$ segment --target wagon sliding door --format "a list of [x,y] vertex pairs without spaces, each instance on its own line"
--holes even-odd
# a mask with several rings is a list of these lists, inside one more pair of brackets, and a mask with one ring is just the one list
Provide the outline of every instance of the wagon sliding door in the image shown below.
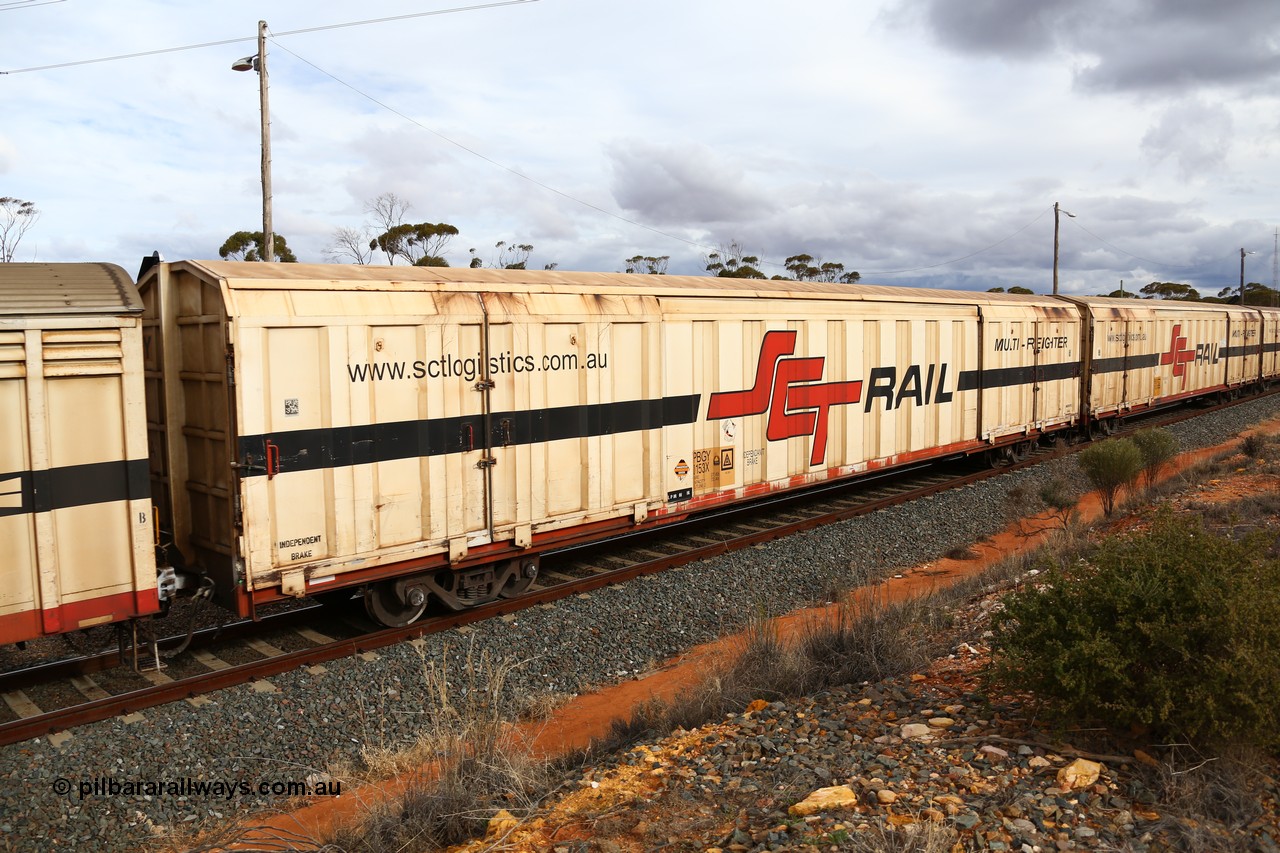
[[660,478],[657,451],[661,437],[662,395],[657,343],[657,325],[637,316],[642,309],[621,298],[534,294],[525,296],[486,294],[489,313],[488,350],[492,382],[489,431],[494,539],[528,547],[534,535],[594,521],[646,515],[648,496],[656,491]]
[[331,317],[318,324],[241,329],[240,370],[259,369],[260,376],[242,378],[240,398],[241,444],[251,464],[243,481],[245,535],[253,589],[280,585],[286,594],[317,589],[347,573],[400,564],[462,560],[470,550],[491,541],[487,500],[484,365],[484,326],[474,294],[438,295],[439,311],[395,318],[368,305],[361,324]]

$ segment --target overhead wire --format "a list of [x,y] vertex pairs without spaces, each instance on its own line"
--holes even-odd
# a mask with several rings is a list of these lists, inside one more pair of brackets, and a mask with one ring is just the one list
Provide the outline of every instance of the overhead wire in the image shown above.
[[996,248],[1022,233],[1041,220],[1053,207],[1049,206],[1036,217],[1028,223],[999,241],[988,246],[961,257],[928,265],[913,268],[897,270],[867,271],[864,275],[891,275],[917,272],[951,265],[971,258]]
[[1188,271],[1202,269],[1215,261],[1207,261],[1192,265],[1173,264],[1150,259],[1134,254],[1114,245],[1085,227],[1076,217],[1068,220],[1072,224],[1105,246],[1123,255],[1153,266],[1166,267],[1170,269]]
[[681,242],[699,249],[711,248],[699,243],[642,223],[567,193],[523,173],[443,134],[337,76],[276,41],[273,36],[273,44],[348,89],[402,119],[473,156],[556,195],[627,224],[646,230],[663,237]]
[[[555,195],[627,224],[707,252],[721,251],[716,248],[643,223],[579,198],[521,172],[445,135],[330,72],[275,40],[274,36],[284,34],[272,34],[272,44],[348,89],[402,119],[471,155]],[[1052,207],[1050,206],[1032,221],[995,243],[961,257],[925,266],[910,269],[868,272],[867,275],[889,275],[913,272],[946,266],[969,259],[999,246],[1020,234],[1041,220]],[[763,259],[759,265],[785,269],[785,264]]]
[[[117,55],[8,70],[0,70],[0,75],[9,75],[66,68],[194,50],[223,45],[256,41],[257,36],[248,36]],[[305,34],[329,30],[384,23],[395,21],[469,11],[528,4],[539,0],[502,0],[496,2],[453,8],[420,12],[388,17],[365,19],[356,21],[305,28],[274,33],[278,37]]]
[[15,11],[19,9],[31,8],[58,3],[65,2],[65,0],[5,0],[5,2],[0,2],[0,12],[5,11]]

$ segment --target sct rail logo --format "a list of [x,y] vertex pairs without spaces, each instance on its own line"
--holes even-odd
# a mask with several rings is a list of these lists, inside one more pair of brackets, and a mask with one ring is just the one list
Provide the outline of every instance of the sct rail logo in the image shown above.
[[1188,362],[1199,360],[1199,346],[1195,351],[1187,347],[1187,338],[1181,336],[1181,325],[1177,324],[1173,326],[1169,350],[1160,355],[1160,365],[1173,365],[1172,375],[1176,377],[1182,377],[1184,389],[1187,382],[1187,376],[1185,366]]
[[762,343],[753,387],[747,390],[715,393],[710,396],[707,420],[717,420],[769,413],[765,435],[770,442],[805,435],[813,436],[810,465],[820,465],[825,457],[830,409],[834,406],[860,402],[863,381],[821,382],[826,357],[785,358],[794,352],[797,331],[767,331]]
[[1174,376],[1183,378],[1183,388],[1187,387],[1187,366],[1191,361],[1195,364],[1216,364],[1219,359],[1219,346],[1214,343],[1198,343],[1194,349],[1187,346],[1187,338],[1183,337],[1183,326],[1180,322],[1174,328],[1169,340],[1169,350],[1160,353],[1160,365],[1174,364]]

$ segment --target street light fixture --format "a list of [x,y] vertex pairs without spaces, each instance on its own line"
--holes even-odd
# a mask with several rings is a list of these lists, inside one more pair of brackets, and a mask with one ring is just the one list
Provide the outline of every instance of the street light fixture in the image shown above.
[[1075,218],[1075,215],[1061,209],[1059,203],[1055,201],[1054,208],[1055,218],[1053,262],[1053,295],[1058,295],[1059,289],[1058,267],[1059,255],[1059,213],[1065,213],[1068,217]]
[[264,261],[272,263],[275,259],[272,220],[271,157],[270,148],[270,131],[266,42],[267,23],[260,20],[258,32],[258,54],[239,59],[232,63],[231,68],[236,71],[256,71],[259,75],[261,127],[261,168],[263,235],[262,257]]

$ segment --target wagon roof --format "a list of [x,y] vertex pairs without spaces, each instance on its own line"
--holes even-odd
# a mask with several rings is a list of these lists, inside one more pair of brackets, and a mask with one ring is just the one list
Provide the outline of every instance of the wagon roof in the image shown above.
[[[1117,309],[1132,309],[1145,311],[1153,309],[1161,309],[1177,311],[1203,311],[1207,312],[1242,311],[1241,305],[1225,303],[1153,299],[1129,299],[1105,297],[1072,297],[1071,301],[1089,306]],[[1261,306],[1245,305],[1243,310],[1251,312]]]
[[1052,296],[987,293],[893,286],[723,278],[706,276],[648,275],[618,273],[359,265],[337,265],[210,261],[174,262],[173,267],[189,269],[202,277],[222,281],[231,289],[316,290],[494,291],[507,292],[534,290],[549,293],[639,294],[745,298],[767,296],[812,299],[847,299],[871,301],[949,302],[971,304],[1062,305]]
[[131,278],[120,266],[108,263],[2,263],[0,267],[0,315],[19,316],[141,313],[143,306]]

